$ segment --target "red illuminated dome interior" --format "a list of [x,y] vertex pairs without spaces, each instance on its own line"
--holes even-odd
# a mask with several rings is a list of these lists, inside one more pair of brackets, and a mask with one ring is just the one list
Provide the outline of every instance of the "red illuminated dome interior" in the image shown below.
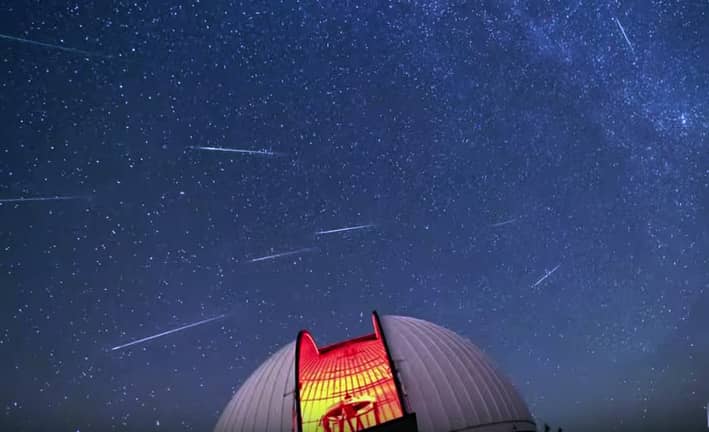
[[417,432],[453,432],[472,431],[487,432],[536,431],[536,425],[527,405],[507,378],[499,372],[489,358],[471,342],[449,330],[426,321],[409,317],[387,316],[381,318],[373,312],[373,334],[319,348],[308,331],[299,332],[297,339],[276,352],[251,375],[232,398],[220,417],[215,432]]
[[297,409],[297,423],[301,432],[350,432],[361,431],[401,417],[404,415],[387,351],[376,319],[373,319],[375,333],[326,347],[318,348],[310,334],[305,331],[299,335],[297,346],[297,388],[299,405]]

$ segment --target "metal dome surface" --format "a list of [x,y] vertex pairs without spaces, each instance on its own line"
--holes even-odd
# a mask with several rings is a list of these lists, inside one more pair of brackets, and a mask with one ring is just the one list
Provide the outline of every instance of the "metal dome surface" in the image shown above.
[[291,342],[275,353],[257,369],[252,374],[235,394],[222,413],[215,428],[215,432],[292,432],[293,416],[294,373],[295,357],[295,342]]
[[[406,411],[415,413],[419,432],[458,432],[535,431],[534,421],[526,405],[514,387],[494,366],[487,356],[468,340],[447,329],[423,320],[399,316],[383,316],[379,322],[403,389]],[[255,371],[235,394],[224,410],[215,428],[215,432],[292,432],[294,416],[295,354],[295,342],[287,345],[274,354]]]
[[416,413],[419,432],[464,431],[470,430],[485,431],[535,430],[534,421],[525,403],[512,385],[494,366],[487,356],[468,340],[447,329],[423,320],[398,316],[383,316],[381,322],[394,365],[400,376],[406,401],[410,410]]

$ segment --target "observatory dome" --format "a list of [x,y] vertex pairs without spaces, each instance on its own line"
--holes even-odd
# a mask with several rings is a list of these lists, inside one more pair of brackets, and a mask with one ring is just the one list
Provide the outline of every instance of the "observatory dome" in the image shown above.
[[299,432],[392,431],[450,432],[474,431],[478,432],[535,431],[535,423],[525,403],[515,388],[484,353],[468,340],[447,329],[423,320],[399,316],[384,316],[380,319],[375,312],[373,318],[374,334],[319,348],[307,331],[300,332],[296,340],[276,352],[247,379],[225,408],[214,432]]

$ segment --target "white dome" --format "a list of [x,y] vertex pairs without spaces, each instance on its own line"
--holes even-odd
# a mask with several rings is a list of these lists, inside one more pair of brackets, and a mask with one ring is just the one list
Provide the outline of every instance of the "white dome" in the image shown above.
[[420,319],[396,316],[383,316],[381,323],[395,368],[399,373],[406,401],[411,412],[416,412],[419,432],[462,431],[512,431],[536,430],[534,421],[526,405],[516,390],[504,375],[497,371],[490,359],[468,340],[447,329]]
[[[480,432],[517,431],[536,431],[534,421],[525,403],[510,382],[474,344],[451,331],[426,321],[402,316],[384,316],[381,320],[381,328],[402,388],[405,410],[415,413],[419,432],[473,431]],[[283,347],[258,368],[246,381],[233,397],[223,412],[214,432],[293,432],[295,371],[295,341]]]
[[282,348],[274,354],[265,362],[247,379],[228,404],[222,413],[214,432],[293,432],[293,410],[295,351],[295,341]]

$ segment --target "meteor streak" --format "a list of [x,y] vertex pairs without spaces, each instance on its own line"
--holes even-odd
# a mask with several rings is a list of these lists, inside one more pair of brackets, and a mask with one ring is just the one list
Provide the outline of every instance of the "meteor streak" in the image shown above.
[[552,271],[545,272],[545,275],[532,285],[532,288],[536,287],[556,271],[560,266],[560,264],[558,264],[558,265],[551,270]]
[[372,224],[364,224],[366,225],[361,225],[342,228],[326,230],[316,232],[316,235],[321,235],[348,231],[359,230],[374,227],[374,225]]
[[633,53],[634,53],[634,48],[629,39],[622,25],[618,19],[616,18],[614,18],[625,40]]
[[282,257],[310,252],[314,250],[313,248],[303,248],[301,249],[284,252],[267,256],[251,259],[250,262],[258,262],[263,261],[270,260]]
[[217,320],[225,318],[227,314],[222,314],[215,317],[210,318],[199,321],[189,324],[183,326],[178,328],[166,331],[158,334],[135,340],[125,344],[116,346],[110,349],[114,351],[145,342],[164,336],[190,328],[194,327],[211,322]]
[[48,197],[24,197],[12,198],[0,199],[0,203],[12,203],[23,202],[44,201],[67,200],[76,200],[89,199],[85,196],[50,196]]
[[189,146],[188,148],[196,150],[210,151],[225,152],[238,153],[252,155],[275,156],[282,155],[279,153],[273,152],[269,150],[259,150],[239,149],[219,147],[195,146]]
[[14,36],[5,34],[0,34],[0,38],[3,39],[21,43],[29,44],[42,47],[60,50],[71,53],[78,54],[90,57],[98,57],[111,58],[111,56],[106,55],[99,53],[87,51],[69,47],[37,41]]
[[499,227],[503,226],[516,222],[518,218],[515,217],[515,218],[492,224],[491,223],[490,227]]

